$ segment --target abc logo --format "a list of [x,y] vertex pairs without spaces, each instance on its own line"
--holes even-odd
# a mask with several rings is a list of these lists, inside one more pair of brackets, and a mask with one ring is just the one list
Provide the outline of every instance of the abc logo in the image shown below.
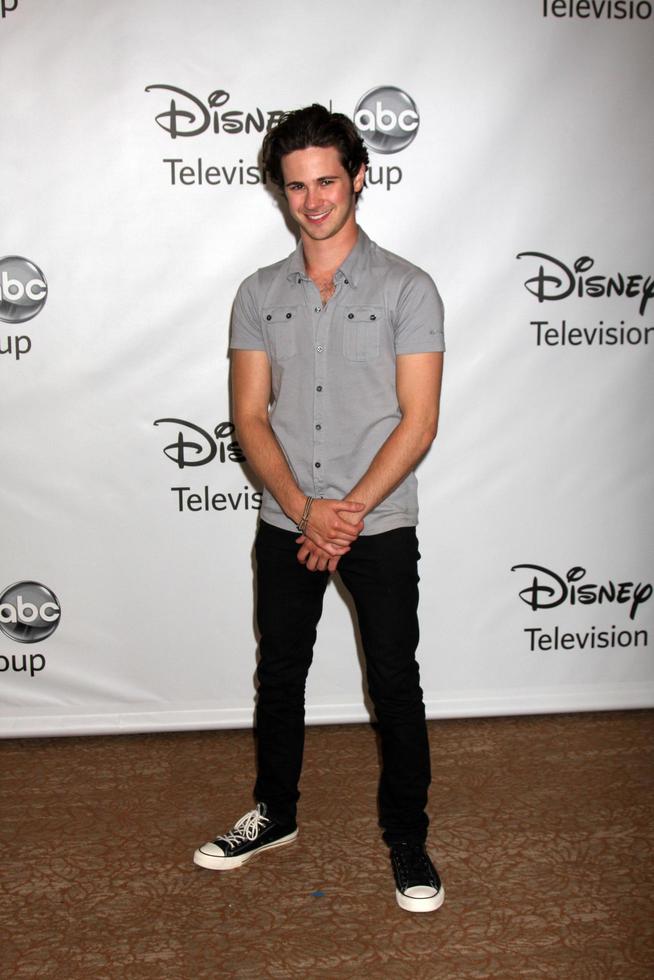
[[47,286],[41,270],[33,263],[25,258],[17,256],[9,256],[0,259],[0,320],[12,323],[18,323],[26,321],[37,315],[44,306],[47,296]]
[[44,586],[34,581],[24,581],[11,586],[0,595],[0,631],[13,640],[24,643],[34,643],[49,637],[56,629],[59,624],[61,613],[59,602],[53,592]]
[[382,86],[370,90],[358,101],[354,115],[354,122],[368,147],[379,153],[386,154],[395,153],[406,148],[414,139],[418,130],[420,119],[415,102],[406,92],[394,86]]

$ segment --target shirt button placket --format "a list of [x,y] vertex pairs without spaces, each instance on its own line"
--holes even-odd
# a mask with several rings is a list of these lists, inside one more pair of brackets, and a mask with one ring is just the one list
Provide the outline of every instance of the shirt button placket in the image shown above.
[[324,406],[325,390],[327,383],[327,342],[329,319],[327,308],[315,307],[317,323],[314,333],[314,370],[315,384],[313,430],[313,442],[314,482],[315,494],[318,498],[324,495],[325,488],[323,451],[324,447]]

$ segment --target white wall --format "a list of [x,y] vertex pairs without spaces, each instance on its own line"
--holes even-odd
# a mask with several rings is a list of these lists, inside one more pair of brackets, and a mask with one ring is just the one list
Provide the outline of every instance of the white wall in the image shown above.
[[[422,680],[430,717],[649,706],[654,704],[652,565],[652,363],[654,320],[652,233],[652,4],[559,5],[535,0],[334,3],[322,10],[301,3],[224,5],[203,0],[94,3],[21,0],[0,19],[2,217],[0,257],[26,257],[37,269],[0,261],[5,293],[0,312],[0,626],[0,735],[37,735],[251,725],[256,645],[252,608],[252,545],[257,514],[252,477],[228,455],[181,468],[163,452],[183,433],[205,459],[213,442],[185,426],[154,421],[179,418],[208,432],[229,419],[227,343],[230,308],[238,282],[256,268],[284,256],[295,245],[273,195],[254,179],[261,134],[223,131],[224,111],[282,110],[319,100],[349,114],[372,88],[395,86],[416,102],[420,122],[414,139],[397,153],[371,153],[373,181],[360,204],[360,222],[374,239],[430,271],[446,303],[447,362],[440,435],[421,469]],[[310,722],[367,718],[350,614],[336,586],[329,593],[307,693]],[[29,602],[31,580],[53,591],[62,613],[54,632],[37,642],[17,642],[12,617],[19,593]],[[189,137],[167,133],[171,97],[196,120],[177,117],[178,126],[200,129],[210,93],[222,91],[221,126]],[[47,302],[27,321],[10,302],[18,267],[27,280],[45,277]],[[526,601],[536,575],[540,602],[553,576],[515,566],[535,565],[573,581],[550,597],[558,606],[533,609]],[[625,583],[614,602],[572,588]],[[606,279],[621,274],[633,295],[601,295]],[[539,302],[537,277],[571,279],[552,259],[573,271],[572,292],[547,280]],[[204,510],[204,488],[215,500],[218,509]]]

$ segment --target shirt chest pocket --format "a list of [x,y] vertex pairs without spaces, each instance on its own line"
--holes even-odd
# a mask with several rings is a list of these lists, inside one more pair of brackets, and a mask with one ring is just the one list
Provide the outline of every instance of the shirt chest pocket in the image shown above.
[[380,332],[384,319],[384,311],[382,307],[361,306],[357,307],[345,307],[343,313],[344,319],[343,352],[345,359],[353,361],[369,361],[379,356],[380,342]]
[[263,311],[263,326],[264,334],[267,339],[272,358],[276,360],[283,360],[294,356],[297,352],[297,332],[299,327],[297,307],[284,306],[268,308]]

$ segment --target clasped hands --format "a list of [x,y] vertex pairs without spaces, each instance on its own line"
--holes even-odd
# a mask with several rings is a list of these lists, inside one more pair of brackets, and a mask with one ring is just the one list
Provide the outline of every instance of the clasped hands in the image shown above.
[[365,503],[349,500],[325,499],[314,499],[305,532],[296,539],[296,543],[300,545],[297,556],[298,561],[310,571],[334,571],[341,556],[348,552],[352,544],[362,531],[364,524],[359,515],[365,508]]

